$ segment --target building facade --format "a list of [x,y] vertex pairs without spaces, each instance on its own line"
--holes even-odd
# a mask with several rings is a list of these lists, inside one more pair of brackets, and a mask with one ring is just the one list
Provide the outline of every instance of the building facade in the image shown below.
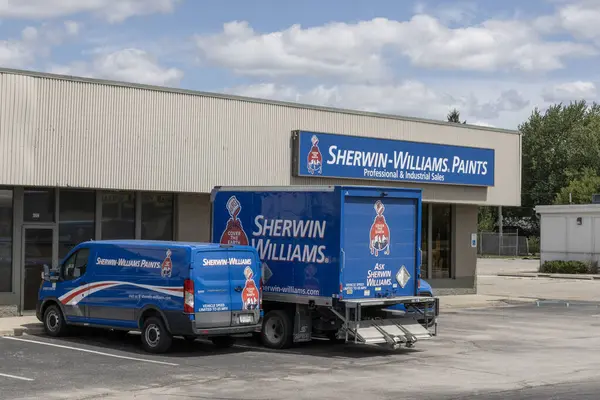
[[[42,264],[56,264],[72,246],[84,240],[127,238],[209,241],[211,218],[210,191],[216,186],[367,185],[422,188],[424,199],[422,241],[424,275],[440,293],[475,293],[476,246],[471,237],[477,232],[477,205],[520,206],[521,176],[521,137],[518,132],[377,114],[239,97],[12,70],[0,70],[0,304],[6,312],[29,312],[34,309]],[[323,167],[320,174],[307,173],[305,159],[313,137],[318,137]]]

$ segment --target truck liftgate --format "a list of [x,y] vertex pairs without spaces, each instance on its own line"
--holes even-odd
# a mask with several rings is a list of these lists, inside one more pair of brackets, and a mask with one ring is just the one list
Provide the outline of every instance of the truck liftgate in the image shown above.
[[[404,345],[409,348],[420,340],[427,340],[437,335],[437,316],[439,312],[439,299],[432,297],[406,297],[408,298],[380,299],[360,299],[344,300],[340,302],[343,306],[343,315],[338,308],[333,307],[331,311],[335,313],[343,323],[337,334],[337,338],[343,340],[347,343],[387,346],[397,349]],[[392,315],[399,311],[384,309],[388,305],[403,304],[406,310],[405,315],[396,318]],[[385,316],[377,312],[375,316],[371,311],[376,309],[381,312],[382,308],[389,315]]]

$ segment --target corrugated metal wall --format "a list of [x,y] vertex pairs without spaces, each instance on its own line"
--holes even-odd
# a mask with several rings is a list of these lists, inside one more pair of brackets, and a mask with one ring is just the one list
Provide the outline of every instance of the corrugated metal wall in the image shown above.
[[214,185],[286,185],[318,182],[291,177],[291,161],[290,132],[295,129],[492,148],[496,148],[496,187],[487,189],[445,185],[423,185],[426,199],[437,201],[469,202],[507,205],[520,205],[520,136],[510,133],[404,120],[247,101],[73,80],[0,72],[0,184],[49,186],[185,192],[209,192]]

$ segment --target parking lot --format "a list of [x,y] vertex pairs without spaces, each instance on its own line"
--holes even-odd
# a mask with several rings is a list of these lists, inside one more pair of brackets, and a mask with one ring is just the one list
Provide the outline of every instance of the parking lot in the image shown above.
[[[269,351],[245,339],[228,351],[217,351],[210,343],[177,341],[169,354],[157,356],[144,353],[139,346],[139,337],[130,334],[124,339],[107,337],[103,332],[88,331],[82,336],[54,339],[42,335],[0,339],[0,398],[5,399],[182,399],[340,399],[468,399],[480,393],[482,398],[523,399],[547,399],[561,390],[572,394],[554,398],[597,398],[600,355],[590,350],[600,347],[600,307],[595,303],[551,302],[511,307],[445,312],[440,319],[440,335],[432,341],[418,343],[414,350],[389,351],[333,344],[321,341],[286,351]],[[574,397],[572,389],[591,392],[592,397]]]

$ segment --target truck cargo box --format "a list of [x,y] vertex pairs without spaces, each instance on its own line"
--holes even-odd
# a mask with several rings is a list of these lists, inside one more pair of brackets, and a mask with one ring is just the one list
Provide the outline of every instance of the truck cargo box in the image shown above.
[[213,208],[212,236],[214,242],[225,244],[249,244],[256,248],[263,263],[264,299],[293,302],[313,302],[317,304],[331,304],[332,300],[383,299],[417,296],[421,259],[420,251],[421,189],[343,186],[255,187],[215,188],[212,194]]

